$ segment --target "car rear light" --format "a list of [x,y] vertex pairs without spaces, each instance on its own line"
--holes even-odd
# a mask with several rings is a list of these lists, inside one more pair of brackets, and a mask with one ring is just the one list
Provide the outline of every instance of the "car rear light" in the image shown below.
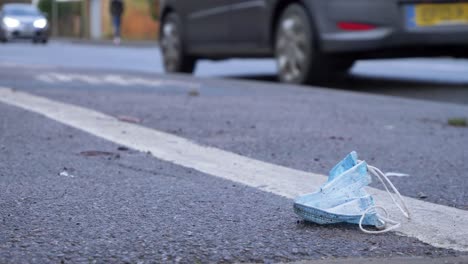
[[351,22],[340,22],[336,25],[342,30],[349,31],[363,31],[372,30],[376,28],[376,27],[377,26],[368,24]]

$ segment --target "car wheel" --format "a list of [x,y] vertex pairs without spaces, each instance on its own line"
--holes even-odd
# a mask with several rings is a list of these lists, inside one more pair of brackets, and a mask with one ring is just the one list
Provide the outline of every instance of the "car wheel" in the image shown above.
[[0,43],[4,43],[8,42],[8,39],[5,33],[0,31]]
[[350,68],[354,62],[341,60],[324,55],[317,46],[316,35],[312,21],[304,8],[298,4],[291,4],[283,12],[276,27],[275,55],[278,69],[279,78],[282,82],[299,84],[316,83],[329,78],[331,74],[337,71],[343,71]]
[[308,81],[315,55],[314,53],[315,47],[313,39],[313,35],[308,16],[303,7],[297,4],[292,4],[284,10],[276,27],[276,35],[275,52],[279,75],[279,79],[283,82],[300,84]]
[[47,38],[43,38],[41,41],[42,44],[47,44],[48,43],[48,39]]
[[195,70],[196,60],[194,57],[188,55],[184,50],[184,46],[182,34],[182,29],[179,16],[175,13],[171,13],[166,16],[162,25],[161,48],[163,56],[164,67],[167,72],[174,72],[191,73]]

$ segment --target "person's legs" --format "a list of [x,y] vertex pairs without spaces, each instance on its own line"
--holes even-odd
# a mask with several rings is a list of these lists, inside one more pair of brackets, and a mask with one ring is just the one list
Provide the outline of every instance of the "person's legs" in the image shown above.
[[121,28],[120,30],[121,24],[121,17],[119,16],[115,16],[113,17],[114,35],[114,42],[117,44],[121,43],[120,42],[120,34]]

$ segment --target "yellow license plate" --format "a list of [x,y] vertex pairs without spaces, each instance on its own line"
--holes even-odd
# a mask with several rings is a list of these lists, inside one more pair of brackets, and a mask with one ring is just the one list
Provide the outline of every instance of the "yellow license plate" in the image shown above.
[[468,3],[446,3],[442,4],[418,4],[414,6],[414,21],[417,26],[434,26],[445,25],[464,24],[468,24]]

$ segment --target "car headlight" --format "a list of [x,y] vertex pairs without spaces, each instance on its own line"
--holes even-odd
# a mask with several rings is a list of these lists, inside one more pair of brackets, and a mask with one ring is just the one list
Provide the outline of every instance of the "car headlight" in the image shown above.
[[15,28],[19,26],[20,25],[20,21],[16,19],[9,17],[4,17],[3,19],[3,23],[9,28]]
[[34,21],[33,26],[36,28],[42,29],[46,27],[47,25],[47,20],[42,18],[43,19],[38,19]]

